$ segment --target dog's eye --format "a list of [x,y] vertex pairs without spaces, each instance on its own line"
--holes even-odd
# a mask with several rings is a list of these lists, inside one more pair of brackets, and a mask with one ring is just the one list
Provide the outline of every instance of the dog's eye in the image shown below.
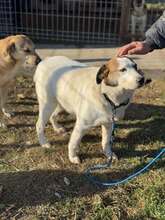
[[125,68],[120,69],[121,72],[124,72],[128,69]]

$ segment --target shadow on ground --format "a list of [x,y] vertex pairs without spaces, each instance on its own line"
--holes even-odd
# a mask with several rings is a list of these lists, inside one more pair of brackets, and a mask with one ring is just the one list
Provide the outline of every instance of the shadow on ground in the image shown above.
[[[76,171],[71,170],[40,170],[24,171],[14,172],[0,173],[0,185],[3,186],[3,190],[1,194],[1,204],[9,205],[13,204],[17,210],[19,207],[23,207],[40,205],[48,203],[52,203],[66,200],[69,198],[77,198],[87,196],[91,196],[99,193],[105,191],[106,188],[94,185],[85,177],[84,172],[80,173],[78,170],[74,169]],[[134,171],[139,169],[139,166],[129,169],[124,168],[115,172],[113,168],[109,173],[106,173],[106,179],[108,176],[108,180],[121,179],[128,175]],[[67,186],[64,181],[64,177],[66,177],[70,180],[70,184],[71,185]],[[157,169],[164,166],[161,160],[154,169]],[[56,192],[60,194],[61,198],[57,197]],[[104,175],[103,181],[107,181],[106,180]],[[5,210],[0,210],[0,214]]]

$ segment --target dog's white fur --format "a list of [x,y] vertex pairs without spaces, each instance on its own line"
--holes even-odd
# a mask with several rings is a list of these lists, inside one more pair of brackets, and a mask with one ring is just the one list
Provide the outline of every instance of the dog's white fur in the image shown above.
[[[70,139],[68,147],[69,153],[69,158],[72,163],[79,163],[80,161],[78,155],[78,146],[85,131],[94,126],[102,125],[102,142],[103,152],[109,157],[111,153],[110,145],[112,114],[112,107],[108,101],[104,98],[103,92],[117,105],[132,97],[134,90],[139,87],[139,80],[144,77],[137,71],[135,63],[126,57],[113,59],[101,68],[97,67],[91,67],[63,56],[54,56],[56,57],[51,57],[44,60],[38,65],[34,78],[39,105],[39,117],[36,126],[36,128],[40,144],[44,147],[50,147],[50,146],[44,135],[44,128],[49,119],[52,124],[55,131],[61,133],[65,131],[63,127],[62,127],[53,120],[62,109],[76,116],[76,122],[72,133]],[[127,106],[118,108],[116,118],[123,118],[125,110]],[[101,82],[96,82],[97,77]]]
[[141,4],[139,5],[137,4],[137,0],[133,0],[133,10],[131,16],[131,28],[132,40],[135,40],[135,36],[137,29],[137,25],[138,27],[139,33],[141,38],[145,37],[144,36],[146,26],[147,18],[147,12],[145,6],[145,0],[141,0]]

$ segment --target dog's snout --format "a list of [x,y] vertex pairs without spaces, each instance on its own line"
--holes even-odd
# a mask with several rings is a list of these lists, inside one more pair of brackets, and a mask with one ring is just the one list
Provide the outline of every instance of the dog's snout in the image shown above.
[[38,56],[37,55],[36,61],[36,65],[37,65],[41,62],[41,58]]

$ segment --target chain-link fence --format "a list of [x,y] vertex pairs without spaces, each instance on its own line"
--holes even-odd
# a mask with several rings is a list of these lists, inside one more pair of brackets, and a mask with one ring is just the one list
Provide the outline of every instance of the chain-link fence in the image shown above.
[[121,0],[110,0],[112,1],[104,0],[0,0],[0,9],[1,35],[5,35],[13,33],[23,33],[27,34],[36,39],[43,40],[49,40],[66,42],[83,43],[111,43],[109,44],[117,43],[119,40],[120,18],[121,16]]
[[[131,0],[0,0],[0,34],[2,37],[11,34],[23,33],[29,35],[33,39],[41,41],[70,43],[105,44],[111,45],[119,43],[127,34],[127,27],[129,23]],[[147,0],[147,28],[161,15],[165,2],[161,0],[157,1]]]

